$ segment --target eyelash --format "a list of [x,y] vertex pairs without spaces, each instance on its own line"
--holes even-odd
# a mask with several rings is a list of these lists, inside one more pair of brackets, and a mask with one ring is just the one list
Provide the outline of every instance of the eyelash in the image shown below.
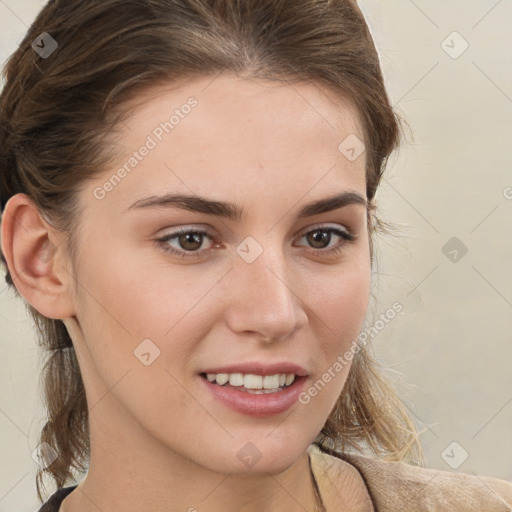
[[[164,237],[156,239],[156,241],[165,253],[171,253],[179,257],[186,258],[197,258],[201,256],[201,253],[209,253],[215,248],[212,248],[190,252],[179,251],[169,246],[167,242],[185,234],[198,234],[205,235],[213,240],[213,238],[205,231],[194,229],[181,229],[180,231],[166,235]],[[308,231],[299,236],[300,238],[317,231],[329,232],[339,236],[343,240],[340,244],[329,249],[313,249],[311,252],[316,256],[334,256],[338,254],[344,249],[346,244],[353,242],[357,237],[347,231],[344,231],[334,227],[325,227],[321,226]]]

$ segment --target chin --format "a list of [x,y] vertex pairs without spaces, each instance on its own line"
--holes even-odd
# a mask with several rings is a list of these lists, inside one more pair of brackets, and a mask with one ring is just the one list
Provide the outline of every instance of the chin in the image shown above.
[[213,456],[215,463],[211,469],[218,472],[227,473],[243,474],[257,476],[277,475],[287,470],[306,452],[311,442],[305,435],[294,437],[287,435],[276,436],[268,435],[270,430],[257,437],[244,436],[243,440],[233,439],[228,447],[220,453]]

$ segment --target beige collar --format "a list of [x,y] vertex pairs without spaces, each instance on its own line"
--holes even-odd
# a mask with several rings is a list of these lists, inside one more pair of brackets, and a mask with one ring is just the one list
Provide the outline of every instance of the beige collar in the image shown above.
[[[490,477],[421,467],[403,462],[389,462],[373,457],[337,453],[332,455],[321,450],[315,445],[311,445],[308,449],[313,470],[322,496],[328,512],[352,511],[397,512],[483,512],[503,512],[512,510],[512,482]],[[358,499],[366,508],[356,508]],[[352,489],[357,487],[357,494]]]
[[328,512],[376,512],[372,499],[368,491],[367,484],[358,469],[353,465],[340,458],[332,456],[319,449],[316,445],[312,444],[308,449],[312,468],[324,504]]

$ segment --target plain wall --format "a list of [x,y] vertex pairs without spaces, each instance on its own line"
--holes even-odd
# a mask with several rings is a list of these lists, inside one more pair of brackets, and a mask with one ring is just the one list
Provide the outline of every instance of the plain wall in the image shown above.
[[[388,366],[421,431],[427,466],[443,470],[481,474],[512,480],[512,229],[512,122],[512,3],[493,0],[414,0],[363,1],[362,5],[377,43],[392,104],[410,127],[407,144],[391,161],[377,197],[381,218],[400,226],[402,237],[381,237],[377,244],[379,278],[376,294],[376,314],[385,312],[397,300],[404,309],[371,339],[378,359]],[[38,508],[35,486],[36,462],[31,458],[44,417],[38,386],[39,362],[34,330],[22,302],[16,299],[3,280],[0,286],[0,451],[0,511],[32,511]],[[5,0],[0,3],[0,60],[1,64],[16,47],[44,2],[31,0]]]

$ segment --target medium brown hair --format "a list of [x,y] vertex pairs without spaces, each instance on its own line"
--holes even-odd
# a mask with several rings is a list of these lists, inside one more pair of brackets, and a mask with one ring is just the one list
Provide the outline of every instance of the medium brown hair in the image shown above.
[[[4,70],[5,85],[0,98],[0,196],[2,212],[8,199],[16,193],[26,193],[45,217],[66,236],[70,258],[75,261],[82,210],[78,201],[81,184],[107,169],[112,156],[105,142],[122,118],[124,104],[150,86],[183,78],[229,72],[246,77],[295,83],[309,81],[332,90],[355,106],[363,128],[366,162],[366,185],[371,259],[374,263],[372,236],[378,231],[386,232],[390,225],[377,217],[373,200],[390,154],[399,146],[402,125],[387,96],[377,52],[365,20],[355,1],[342,0],[52,0],[41,10],[18,48],[9,59]],[[421,449],[415,427],[405,408],[366,347],[361,345],[354,358],[345,387],[316,441],[346,450],[368,450],[387,459],[420,461]],[[38,472],[36,482],[40,501],[44,470],[51,475],[59,489],[73,476],[72,470],[86,470],[90,447],[86,395],[72,341],[62,320],[45,318],[29,304],[25,304],[38,330],[39,343],[47,355],[41,378],[48,418],[39,438],[53,447],[60,456],[47,468]],[[45,59],[30,46],[45,31],[58,43],[58,47]],[[17,291],[3,255],[7,283]]]

